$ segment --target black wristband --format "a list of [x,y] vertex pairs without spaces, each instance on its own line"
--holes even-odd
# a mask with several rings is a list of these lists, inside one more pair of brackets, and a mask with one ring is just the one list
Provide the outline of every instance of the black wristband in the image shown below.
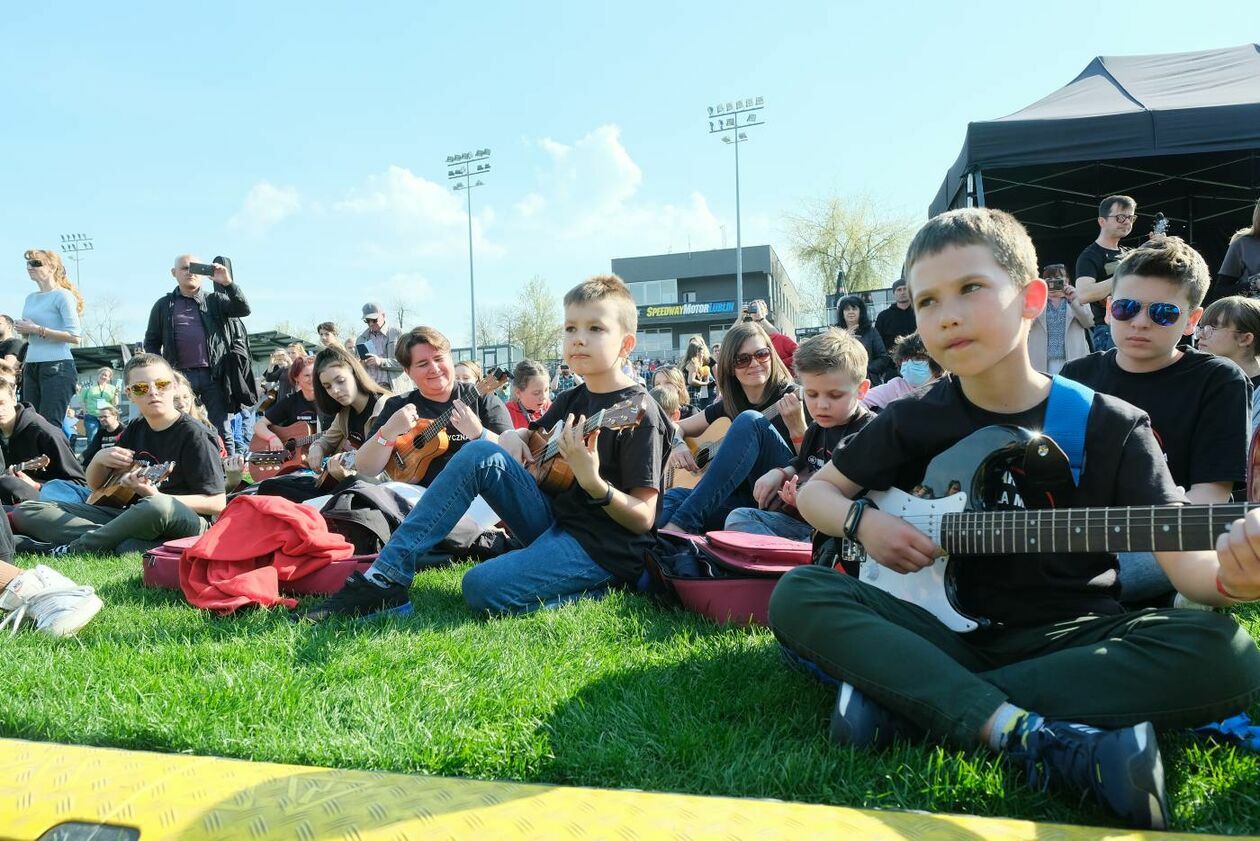
[[857,531],[866,508],[871,505],[870,501],[864,498],[860,498],[853,501],[845,519],[843,527],[843,533],[846,538],[854,542],[858,542]]
[[608,482],[608,489],[605,495],[599,498],[588,497],[585,501],[588,505],[595,507],[607,507],[611,502],[613,498],[613,486]]

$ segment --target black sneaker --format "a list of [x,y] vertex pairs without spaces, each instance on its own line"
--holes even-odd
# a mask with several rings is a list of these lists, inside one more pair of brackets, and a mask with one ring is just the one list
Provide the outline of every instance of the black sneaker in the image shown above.
[[342,589],[320,604],[296,618],[314,622],[320,622],[334,617],[357,618],[389,614],[402,615],[411,613],[411,605],[408,587],[392,581],[383,587],[369,581],[362,573],[355,571],[346,581]]
[[922,737],[922,731],[906,719],[867,697],[851,684],[844,682],[840,687],[831,719],[830,736],[834,743],[859,749],[884,748],[897,739],[913,741]]
[[1045,788],[1053,781],[1080,791],[1093,793],[1103,804],[1134,828],[1166,829],[1168,810],[1162,761],[1153,726],[1148,722],[1122,729],[1103,730],[1076,723],[1050,721],[1021,734],[1022,721],[1011,735],[1012,746],[1007,749],[1012,758],[1023,761],[1030,786]]
[[50,556],[59,556],[65,554],[65,547],[54,543],[39,541],[24,535],[14,535],[14,546],[15,554],[32,554]]

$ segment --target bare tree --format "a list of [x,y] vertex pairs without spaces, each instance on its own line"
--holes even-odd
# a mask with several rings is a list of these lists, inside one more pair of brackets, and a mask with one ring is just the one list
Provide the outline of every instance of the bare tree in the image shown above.
[[86,305],[81,321],[82,339],[85,346],[104,346],[122,344],[125,340],[125,327],[118,316],[123,304],[114,295],[107,295]]
[[479,347],[498,345],[518,345],[526,358],[542,361],[559,357],[563,328],[560,307],[547,282],[540,276],[533,276],[519,291],[519,296],[515,304],[481,309],[478,313],[477,337]]
[[787,235],[793,255],[806,267],[808,274],[801,284],[803,312],[817,312],[825,323],[829,320],[824,298],[833,291],[838,270],[844,270],[846,287],[852,292],[886,287],[899,276],[905,250],[917,225],[912,219],[887,214],[875,205],[868,195],[848,198],[834,196],[814,201],[800,214],[786,214]]

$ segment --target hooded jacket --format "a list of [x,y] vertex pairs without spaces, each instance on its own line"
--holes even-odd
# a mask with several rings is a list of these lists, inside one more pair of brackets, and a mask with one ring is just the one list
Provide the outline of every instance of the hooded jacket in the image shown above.
[[72,483],[82,485],[86,484],[86,477],[63,432],[45,419],[29,404],[23,403],[17,405],[17,415],[13,433],[5,440],[0,441],[0,470],[46,454],[50,459],[50,464],[46,469],[28,471],[27,475],[41,483],[54,479],[63,479]]

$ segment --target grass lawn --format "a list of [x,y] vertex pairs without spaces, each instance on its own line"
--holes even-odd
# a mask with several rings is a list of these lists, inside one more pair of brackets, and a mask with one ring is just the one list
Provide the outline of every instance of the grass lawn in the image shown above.
[[[142,588],[138,555],[118,559],[72,558],[55,565],[77,581],[94,584],[107,606],[79,638],[57,641],[30,632],[6,640],[0,664],[0,736],[338,767],[794,800],[873,808],[915,809],[1104,825],[1111,817],[1091,804],[1026,789],[1021,775],[982,753],[907,745],[873,755],[829,746],[825,733],[833,693],[785,667],[769,631],[721,629],[704,620],[624,594],[527,617],[484,621],[466,611],[457,586],[463,567],[423,573],[412,590],[417,613],[412,620],[314,627],[290,625],[281,611],[251,611],[223,620],[189,608],[180,594]],[[1260,756],[1169,735],[1161,739],[1177,830],[1260,834]],[[1254,636],[1260,636],[1260,609],[1242,614]]]

